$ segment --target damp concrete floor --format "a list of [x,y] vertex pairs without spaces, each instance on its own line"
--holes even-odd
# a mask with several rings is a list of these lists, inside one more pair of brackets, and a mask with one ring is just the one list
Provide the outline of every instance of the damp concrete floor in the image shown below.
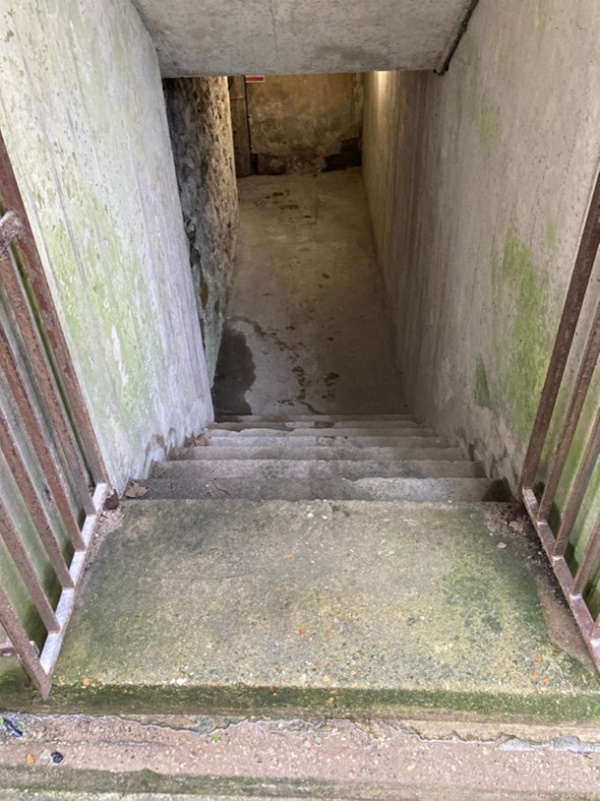
[[385,305],[382,277],[376,261],[368,208],[360,168],[317,175],[252,176],[239,181],[241,220],[237,263],[213,394],[217,414],[293,415],[298,414],[381,414],[406,412],[392,355],[390,319]]

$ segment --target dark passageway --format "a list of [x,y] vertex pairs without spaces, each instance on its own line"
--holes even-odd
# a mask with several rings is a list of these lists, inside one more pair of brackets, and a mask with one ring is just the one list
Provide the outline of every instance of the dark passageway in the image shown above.
[[227,321],[213,393],[217,414],[291,415],[296,414],[385,414],[405,411],[393,359],[381,277],[374,251],[369,216],[360,169],[316,175],[252,176],[239,181],[241,222],[237,269],[227,313]]

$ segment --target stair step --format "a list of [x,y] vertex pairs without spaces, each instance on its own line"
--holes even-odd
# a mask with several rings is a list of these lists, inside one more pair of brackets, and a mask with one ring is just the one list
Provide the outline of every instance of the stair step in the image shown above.
[[391,460],[395,461],[424,459],[431,460],[460,461],[465,459],[461,450],[457,448],[416,447],[412,448],[376,447],[334,447],[330,446],[300,447],[256,447],[239,445],[235,447],[224,447],[202,446],[174,449],[169,456],[174,460],[196,460],[217,461],[223,459],[297,459],[305,461],[314,460],[318,461],[329,460],[361,460],[380,461]]
[[422,427],[415,425],[411,427],[397,426],[386,428],[375,427],[357,428],[340,427],[322,428],[307,428],[303,427],[291,428],[263,428],[249,427],[240,429],[220,428],[212,426],[204,433],[212,440],[219,438],[230,439],[252,437],[294,438],[307,436],[323,438],[364,437],[381,437],[390,438],[405,437],[438,436],[434,429]]
[[[166,500],[124,503],[121,527],[103,539],[82,585],[58,665],[52,698],[40,708],[56,712],[133,715],[175,714],[286,717],[363,717],[468,717],[530,720],[538,716],[593,722],[600,704],[600,680],[551,642],[540,597],[554,597],[547,569],[527,557],[538,550],[520,532],[513,531],[500,514],[509,508],[479,503],[414,503],[403,501],[255,501],[228,499],[211,500]],[[31,687],[17,664],[0,666],[11,679],[2,702],[8,710],[31,706]]]
[[156,464],[153,471],[153,478],[167,478],[172,482],[193,480],[195,482],[222,478],[247,478],[255,481],[310,478],[314,479],[343,478],[354,480],[370,477],[439,478],[445,477],[464,478],[476,478],[485,477],[480,463],[463,460],[457,461],[431,460],[424,458],[403,461],[351,460],[338,459],[326,461],[291,459],[246,459],[190,460],[167,461]]
[[365,414],[328,415],[324,414],[302,415],[293,415],[277,415],[273,416],[253,415],[220,415],[217,423],[239,423],[243,424],[270,423],[293,423],[297,422],[318,424],[322,423],[355,422],[361,425],[373,422],[415,421],[411,414],[391,414],[373,415]]
[[429,501],[506,501],[507,497],[501,482],[480,478],[392,478],[370,477],[351,480],[340,476],[295,478],[241,477],[200,478],[188,472],[174,481],[172,477],[148,479],[141,483],[149,490],[143,500],[164,499],[206,499],[227,497],[252,500],[285,500],[292,501],[326,499],[331,500],[394,500]]
[[379,437],[375,436],[361,437],[337,437],[314,435],[254,436],[245,436],[237,434],[230,436],[213,436],[209,434],[210,448],[237,448],[241,447],[266,448],[272,447],[285,448],[310,448],[314,447],[341,448],[355,448],[360,449],[382,447],[390,447],[406,450],[411,450],[417,448],[441,448],[448,447],[448,441],[443,438],[432,436],[421,436]]
[[418,423],[411,419],[393,420],[388,421],[375,417],[362,420],[353,419],[334,421],[321,421],[299,420],[278,421],[270,419],[262,420],[251,420],[247,422],[216,422],[210,425],[210,430],[244,431],[250,429],[261,429],[287,431],[293,431],[299,429],[312,431],[316,429],[326,431],[341,429],[355,429],[362,430],[378,429],[385,432],[396,429],[420,429],[422,424]]

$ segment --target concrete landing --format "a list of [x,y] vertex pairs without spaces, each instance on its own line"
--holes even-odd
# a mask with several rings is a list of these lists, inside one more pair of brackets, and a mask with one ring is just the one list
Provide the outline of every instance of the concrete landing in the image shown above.
[[[1,665],[3,706],[59,711],[270,714],[383,715],[417,712],[444,717],[461,715],[579,719],[600,718],[600,679],[574,656],[586,658],[582,646],[547,577],[543,561],[524,534],[501,521],[502,506],[463,503],[441,504],[369,501],[257,502],[230,500],[151,501],[126,504],[123,525],[107,534],[87,574],[55,675],[55,686],[49,706],[23,695],[19,668]],[[558,631],[571,655],[551,641]]]
[[360,169],[318,175],[252,176],[239,181],[241,224],[236,272],[227,312],[227,320],[213,392],[217,416],[230,415],[368,414],[405,412],[391,349],[391,330],[385,306],[381,272],[376,261],[366,197]]

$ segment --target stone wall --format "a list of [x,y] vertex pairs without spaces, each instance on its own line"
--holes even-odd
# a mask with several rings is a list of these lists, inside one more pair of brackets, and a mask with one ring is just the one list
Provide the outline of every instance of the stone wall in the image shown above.
[[130,476],[145,476],[152,461],[200,429],[211,418],[212,410],[159,71],[155,48],[130,0],[18,0],[0,0],[0,22],[3,33],[0,43],[0,123],[100,445],[113,485],[121,490]]
[[[515,488],[526,449],[600,157],[600,55],[596,33],[600,25],[600,6],[593,0],[556,1],[481,0],[446,76],[424,73],[373,73],[367,78],[364,141],[364,167],[376,242],[395,319],[397,352],[408,399],[415,412],[445,433],[464,442],[486,465],[491,474],[507,477]],[[562,496],[572,476],[595,409],[590,403],[573,447]],[[600,280],[598,264],[583,328],[588,327]]]
[[190,260],[203,336],[209,380],[213,381],[221,339],[225,309],[231,281],[239,216],[228,87],[226,78],[184,78],[164,81],[167,110],[185,225],[190,251]]
[[360,139],[362,127],[362,76],[350,72],[324,75],[286,76],[267,76],[264,83],[247,84],[247,96],[251,153],[256,162],[256,172],[274,174],[300,172],[317,172],[338,166],[357,166],[360,162]]

